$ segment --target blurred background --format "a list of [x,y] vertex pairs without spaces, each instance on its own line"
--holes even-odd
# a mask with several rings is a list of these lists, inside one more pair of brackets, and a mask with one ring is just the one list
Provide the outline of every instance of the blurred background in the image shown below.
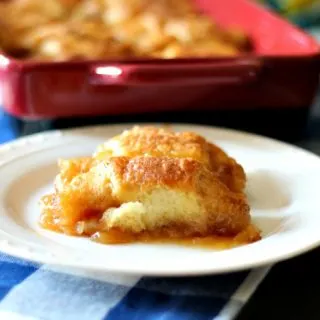
[[[174,106],[175,90],[165,90],[161,87],[149,87],[140,91],[124,86],[103,87],[103,83],[89,87],[83,86],[83,81],[70,71],[69,67],[61,71],[64,79],[68,79],[68,85],[63,85],[60,78],[51,70],[51,75],[45,78],[40,77],[44,70],[27,76],[20,81],[28,79],[28,97],[36,103],[43,92],[42,105],[48,105],[51,115],[43,117],[16,114],[0,110],[2,121],[0,134],[15,137],[45,130],[104,123],[157,121],[166,122],[190,122],[230,127],[254,132],[295,142],[309,135],[309,122],[316,123],[312,128],[312,136],[316,135],[317,127],[320,135],[320,111],[319,94],[315,94],[319,78],[314,62],[307,61],[307,56],[304,62],[294,61],[294,50],[304,52],[307,40],[298,32],[284,28],[278,30],[270,18],[270,21],[260,21],[256,31],[250,26],[258,43],[257,52],[272,51],[269,47],[275,46],[277,54],[292,50],[292,56],[287,59],[266,59],[262,79],[249,89],[249,85],[238,89],[231,86],[231,90],[219,86],[205,87],[184,87],[179,94],[184,103],[190,105],[193,100],[192,110]],[[306,34],[320,40],[320,0],[248,0],[265,7],[299,28]],[[54,114],[60,105],[60,113],[70,108],[76,111],[81,109],[86,100],[86,107],[95,108],[91,101],[108,105],[109,110],[105,115],[102,111],[97,116],[85,114],[80,117],[55,117]],[[198,2],[207,7],[213,16],[217,13],[220,20],[233,20],[227,17],[241,1],[225,1],[231,5],[228,9],[223,0],[199,1]],[[31,37],[23,37],[24,43],[41,42],[49,33],[58,34],[62,29],[46,29],[38,26],[37,31],[40,37],[31,32]],[[47,41],[41,48],[51,54],[64,45],[65,37],[60,37],[60,47]],[[121,104],[126,103],[133,110],[152,109],[153,112],[132,112],[118,115],[116,110],[125,109]],[[237,32],[224,35],[230,36],[241,48],[244,39]],[[79,93],[76,104],[66,93],[66,89]],[[8,101],[12,101],[14,86],[2,85],[11,95]],[[35,18],[39,19],[39,13],[29,18],[25,14],[23,17],[30,25]],[[246,12],[237,12],[240,22],[245,24]],[[120,101],[118,105],[107,98],[106,91]],[[201,99],[196,99],[191,90],[203,91]],[[172,54],[173,48],[164,52],[154,52],[155,56]],[[118,19],[109,10],[108,22]],[[90,1],[85,0],[86,6],[82,10],[88,13]],[[104,79],[95,74],[95,80],[104,82]],[[12,128],[11,133],[2,129],[6,126]],[[128,35],[128,39],[135,39],[135,35]],[[224,97],[217,99],[224,90]],[[21,55],[25,50],[14,52]],[[69,102],[63,106],[59,101]],[[225,12],[218,7],[225,6]],[[35,79],[34,83],[30,80],[32,75]],[[61,91],[53,94],[53,89]],[[95,36],[100,33],[94,30]],[[223,51],[226,47],[217,48]],[[65,3],[77,2],[69,0]],[[252,59],[252,67],[256,67]],[[108,82],[112,75],[108,74]],[[135,1],[127,0],[129,4]],[[5,19],[0,19],[3,24]],[[301,48],[297,49],[300,42]],[[84,98],[79,98],[81,93]],[[149,2],[154,4],[156,0]],[[14,81],[13,75],[10,80]],[[76,16],[75,21],[80,17]],[[166,110],[162,110],[164,105]],[[109,112],[114,107],[114,111]]]
[[298,26],[307,30],[316,37],[320,40],[320,0],[259,0],[257,1],[265,5],[271,9],[277,12],[287,19],[298,25]]

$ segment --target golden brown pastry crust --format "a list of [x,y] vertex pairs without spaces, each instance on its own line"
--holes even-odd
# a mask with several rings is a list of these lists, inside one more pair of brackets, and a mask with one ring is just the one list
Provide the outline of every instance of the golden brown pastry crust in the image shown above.
[[202,136],[192,132],[174,132],[168,129],[152,127],[151,126],[143,127],[136,126],[133,129],[126,131],[120,135],[110,140],[98,147],[94,157],[101,159],[112,156],[126,156],[130,157],[141,156],[176,158],[190,158],[198,161],[207,166],[216,173],[223,183],[227,185],[230,190],[236,192],[240,192],[245,188],[246,178],[243,168],[232,158],[227,155],[222,149],[215,145],[206,141]]

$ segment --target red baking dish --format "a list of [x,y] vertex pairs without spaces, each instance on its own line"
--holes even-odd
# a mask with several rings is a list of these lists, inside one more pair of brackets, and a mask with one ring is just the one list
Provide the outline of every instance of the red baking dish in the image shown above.
[[239,26],[253,39],[255,53],[232,58],[145,60],[94,61],[39,63],[16,60],[4,55],[0,55],[0,76],[4,108],[11,114],[19,117],[35,119],[77,116],[89,116],[194,109],[212,109],[293,108],[307,108],[311,103],[318,87],[320,58],[318,43],[307,34],[260,6],[248,0],[195,0],[199,6],[223,27]]

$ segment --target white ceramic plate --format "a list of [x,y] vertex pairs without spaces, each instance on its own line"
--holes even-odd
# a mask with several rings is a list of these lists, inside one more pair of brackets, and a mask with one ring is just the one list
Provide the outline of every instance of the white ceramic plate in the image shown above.
[[52,188],[53,179],[57,172],[56,162],[58,158],[90,155],[99,143],[132,126],[130,125],[112,125],[43,133],[20,139],[0,147],[0,250],[12,255],[44,263],[95,270],[145,275],[189,275],[228,272],[269,264],[300,254],[315,247],[320,244],[320,216],[319,212],[320,168],[320,158],[312,154],[292,146],[266,138],[230,130],[190,125],[172,125],[176,131],[193,130],[221,146],[244,166],[248,177],[248,191],[254,222],[263,230],[263,239],[258,242],[240,247],[222,251],[218,251],[166,245],[129,244],[116,246],[97,244],[87,239],[70,237],[42,230],[37,224],[39,214],[38,199]]

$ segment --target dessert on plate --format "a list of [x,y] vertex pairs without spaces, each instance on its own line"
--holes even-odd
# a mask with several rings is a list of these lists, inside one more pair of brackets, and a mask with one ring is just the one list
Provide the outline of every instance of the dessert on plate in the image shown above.
[[71,235],[88,236],[97,241],[105,243],[154,242],[177,242],[189,244],[228,243],[229,246],[253,242],[260,239],[260,231],[251,223],[250,208],[244,190],[246,182],[246,176],[242,166],[218,147],[197,134],[192,132],[175,132],[169,129],[148,126],[142,127],[136,126],[115,137],[109,139],[97,148],[91,157],[59,160],[59,173],[54,181],[55,191],[41,199],[42,209],[40,223],[44,228]]

